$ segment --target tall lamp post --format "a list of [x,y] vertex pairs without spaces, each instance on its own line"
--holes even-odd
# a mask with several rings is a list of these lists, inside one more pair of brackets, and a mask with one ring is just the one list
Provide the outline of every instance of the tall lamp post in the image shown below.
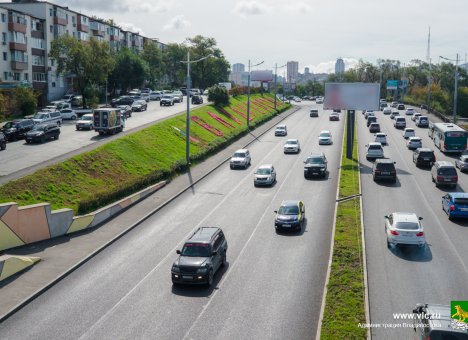
[[249,58],[248,67],[248,91],[247,110],[247,126],[248,130],[250,127],[249,123],[250,115],[250,89],[251,71],[251,67],[259,66],[260,65],[264,63],[264,61],[261,62],[254,65],[251,65],[250,59]]
[[186,114],[186,131],[185,135],[186,141],[186,159],[187,165],[190,165],[190,149],[189,151],[190,143],[190,85],[191,81],[190,72],[190,64],[199,62],[206,59],[210,57],[214,57],[213,53],[209,55],[196,60],[190,61],[190,51],[187,51],[187,61],[181,61],[181,63],[187,63],[186,91],[187,101]]
[[[274,104],[274,108],[275,112],[277,108],[277,72],[278,66],[277,68],[277,63],[275,63],[275,89]],[[286,66],[287,64],[284,65],[279,67],[280,68],[282,68]],[[284,87],[283,89],[283,95],[284,93]],[[283,96],[284,98],[284,95]]]
[[450,61],[455,61],[456,63],[455,72],[454,79],[455,77],[454,84],[454,94],[453,113],[453,123],[456,123],[457,106],[458,84],[458,68],[459,56],[457,52],[456,59],[454,60],[455,59],[450,59],[442,56],[438,56],[441,58]]

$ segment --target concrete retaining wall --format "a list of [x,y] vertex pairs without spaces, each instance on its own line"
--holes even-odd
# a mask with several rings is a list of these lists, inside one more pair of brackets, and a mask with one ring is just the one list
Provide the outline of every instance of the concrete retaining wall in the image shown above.
[[29,267],[40,261],[40,257],[29,257],[15,256],[5,255],[0,257],[0,281],[1,281]]
[[72,210],[67,208],[52,211],[49,203],[43,203],[21,207],[13,202],[0,204],[0,251],[52,238],[61,236],[99,225],[144,198],[166,185],[166,181],[162,181],[143,190],[114,203],[89,214],[81,216],[75,216]]

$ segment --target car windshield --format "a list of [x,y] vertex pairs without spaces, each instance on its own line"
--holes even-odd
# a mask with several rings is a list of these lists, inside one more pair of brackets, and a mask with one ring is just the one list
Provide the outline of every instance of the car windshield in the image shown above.
[[324,162],[322,158],[320,157],[311,157],[307,159],[306,163],[309,164],[323,164]]
[[239,152],[235,152],[237,153],[234,153],[233,157],[236,158],[243,158],[245,157],[245,153]]
[[278,212],[278,214],[285,215],[297,215],[299,212],[298,206],[281,206]]
[[7,129],[15,127],[16,124],[13,122],[8,122],[3,126],[6,130]]
[[181,254],[182,256],[199,257],[209,257],[210,255],[210,245],[208,244],[190,243],[186,243],[182,249]]
[[166,99],[170,99],[173,97],[171,96],[166,95],[162,97]]
[[419,227],[418,223],[412,222],[397,222],[395,226],[397,229],[408,230],[418,230],[419,228]]
[[330,133],[326,132],[322,132],[321,134],[320,132],[320,137],[330,137]]
[[299,142],[296,140],[289,140],[285,143],[287,144],[291,144],[295,145]]
[[86,120],[84,121],[93,120],[93,116],[89,116],[83,115],[85,116],[82,116],[81,120]]
[[275,128],[277,129],[275,130],[284,130],[285,128],[286,127],[279,126]]
[[267,175],[271,174],[271,169],[267,168],[261,168],[257,170],[256,173],[256,174],[263,175]]
[[47,115],[43,114],[37,114],[33,117],[36,119],[43,119],[47,117]]
[[448,168],[440,168],[438,174],[444,176],[456,176],[457,174],[455,169],[450,167],[451,168],[447,167]]
[[43,131],[45,127],[46,126],[39,125],[35,125],[34,127],[33,125],[32,131]]

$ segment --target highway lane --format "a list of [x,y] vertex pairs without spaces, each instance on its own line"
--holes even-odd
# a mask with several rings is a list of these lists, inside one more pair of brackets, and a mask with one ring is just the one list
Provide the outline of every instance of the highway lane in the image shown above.
[[[113,138],[117,138],[123,134],[118,134],[112,137],[108,136],[101,136],[92,130],[84,130],[76,131],[75,125],[76,121],[67,120],[63,120],[60,137],[59,141],[51,140],[43,144],[38,143],[28,144],[23,140],[8,143],[6,150],[1,152],[0,173],[0,177],[12,174],[26,168],[37,165],[60,156],[80,149],[100,141],[108,141]],[[183,112],[186,108],[185,96],[183,103],[177,103],[173,106],[160,106],[158,101],[150,101],[148,104],[148,110],[141,112],[133,112],[131,117],[126,120],[125,132],[149,123],[166,118],[177,113]],[[195,108],[200,105],[193,105],[190,107]]]
[[[430,169],[417,169],[412,160],[412,152],[406,148],[406,142],[402,136],[402,130],[395,129],[389,116],[378,112],[377,116],[383,132],[387,133],[389,145],[384,147],[385,156],[396,161],[398,180],[396,184],[382,183],[373,183],[371,172],[372,162],[365,160],[365,144],[373,139],[365,124],[362,114],[357,115],[363,201],[363,213],[365,233],[369,289],[370,315],[370,323],[387,323],[392,324],[411,323],[411,320],[395,320],[392,313],[410,313],[417,303],[435,303],[449,305],[451,300],[468,300],[468,288],[466,284],[468,277],[468,249],[465,244],[468,234],[468,224],[463,221],[450,222],[441,208],[441,198],[445,192],[454,190],[446,188],[436,188],[431,181]],[[428,245],[425,249],[406,247],[391,250],[387,249],[384,227],[384,215],[396,211],[405,211],[414,212],[424,218],[423,224]],[[372,328],[373,339],[408,339],[414,336],[413,328]],[[423,138],[423,146],[435,149],[437,160],[449,160],[454,161],[454,157],[444,155],[434,147],[433,143],[427,135],[427,129],[416,127],[407,115],[407,127],[415,127],[416,135]],[[465,191],[468,187],[467,175],[459,173],[459,184],[456,191]]]
[[[315,104],[303,102],[303,108],[284,121],[288,127],[288,137],[274,137],[273,131],[259,138],[250,148],[252,155],[252,166],[246,170],[230,170],[228,164],[219,169],[98,255],[0,325],[2,339],[55,339],[62,338],[101,339],[127,338],[190,339],[212,338],[233,339],[246,338],[311,339],[316,332],[329,255],[343,126],[343,122],[329,122],[327,115],[321,114],[320,118],[309,118],[308,109]],[[223,228],[229,244],[227,268],[216,275],[214,287],[209,289],[202,287],[171,287],[170,270],[176,251],[197,226],[215,225]],[[283,199],[301,199],[305,202],[307,223],[303,231],[296,234],[276,234],[274,230],[274,213]],[[329,161],[329,177],[325,180],[304,180],[303,175],[303,161],[309,152],[323,150]],[[257,165],[273,162],[278,172],[277,183],[271,188],[254,188],[253,173]],[[282,148],[286,138],[300,138],[303,151],[298,155],[284,155]],[[334,146],[318,146],[318,133],[324,129],[330,129],[335,138]]]

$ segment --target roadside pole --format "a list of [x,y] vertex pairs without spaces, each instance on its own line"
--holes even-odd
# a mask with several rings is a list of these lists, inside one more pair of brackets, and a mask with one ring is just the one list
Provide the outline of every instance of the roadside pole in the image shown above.
[[347,135],[346,156],[348,159],[352,159],[353,149],[354,134],[355,120],[355,110],[347,110]]

